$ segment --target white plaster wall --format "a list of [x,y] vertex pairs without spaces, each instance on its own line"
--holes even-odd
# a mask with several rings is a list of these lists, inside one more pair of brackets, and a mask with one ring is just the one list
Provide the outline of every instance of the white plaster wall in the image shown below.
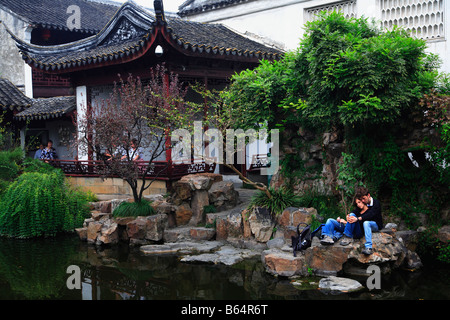
[[[210,11],[186,17],[185,19],[200,22],[221,23],[242,34],[253,35],[259,36],[254,38],[266,44],[271,43],[280,48],[287,50],[293,50],[298,47],[300,38],[303,36],[306,19],[304,14],[305,10],[313,7],[336,3],[336,0],[259,0],[246,3]],[[450,54],[448,46],[448,40],[450,36],[450,0],[444,0],[444,10],[445,38],[442,40],[427,40],[428,47],[427,52],[431,52],[439,55],[443,61],[441,71],[450,72]],[[356,12],[358,17],[364,16],[370,18],[374,18],[377,22],[381,22],[380,0],[357,0],[356,5]]]
[[444,10],[444,28],[445,38],[442,40],[428,40],[428,51],[439,55],[443,61],[443,66],[442,64],[441,70],[445,72],[450,73],[450,49],[449,45],[450,35],[450,0],[443,0]]
[[25,89],[26,78],[25,71],[26,65],[19,52],[14,41],[6,30],[6,27],[19,38],[23,40],[30,38],[27,33],[28,24],[11,12],[0,8],[0,28],[0,77],[7,78],[20,89],[25,93],[26,91],[29,95],[31,91]]

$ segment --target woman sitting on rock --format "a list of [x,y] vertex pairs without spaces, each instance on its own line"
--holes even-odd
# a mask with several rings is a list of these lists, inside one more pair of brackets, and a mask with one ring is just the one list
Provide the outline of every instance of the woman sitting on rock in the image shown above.
[[353,238],[361,238],[363,234],[361,227],[356,218],[362,215],[367,212],[368,206],[360,199],[356,198],[354,204],[355,202],[356,207],[353,212],[347,215],[347,219],[343,219],[339,217],[336,219],[328,219],[326,223],[322,229],[322,237],[321,244],[326,245],[330,245],[334,244],[337,240],[344,236],[340,243],[342,245],[349,245],[352,241]]

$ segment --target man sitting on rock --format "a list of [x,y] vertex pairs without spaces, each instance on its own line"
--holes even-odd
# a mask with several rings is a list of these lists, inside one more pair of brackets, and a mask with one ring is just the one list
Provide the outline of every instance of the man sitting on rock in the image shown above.
[[[362,201],[367,205],[368,209],[365,214],[360,213],[360,215],[356,214],[356,218],[354,217],[349,217],[347,221],[359,221],[360,225],[362,225],[362,229],[364,230],[365,241],[365,248],[363,251],[364,254],[368,255],[372,254],[372,233],[382,229],[383,225],[381,210],[381,206],[380,202],[376,199],[372,198],[370,194],[368,189],[364,187],[359,187],[356,192],[356,197]],[[343,239],[341,242],[342,245],[345,245],[347,239]]]
[[353,242],[353,238],[360,238],[362,234],[361,230],[363,230],[366,242],[365,243],[365,248],[362,252],[367,255],[372,254],[372,231],[379,231],[382,227],[381,203],[377,200],[372,198],[367,188],[362,187],[357,189],[355,199],[356,208],[348,215],[346,220],[339,218],[335,220],[329,218],[322,230],[323,239],[321,241],[322,244],[333,244],[335,240],[339,239],[343,233],[344,237],[339,244],[344,245],[348,245]]

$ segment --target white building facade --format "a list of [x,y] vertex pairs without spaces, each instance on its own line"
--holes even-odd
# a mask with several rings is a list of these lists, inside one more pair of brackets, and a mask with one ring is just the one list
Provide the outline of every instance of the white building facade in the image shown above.
[[180,6],[178,14],[188,20],[209,23],[222,23],[237,31],[250,37],[259,38],[259,40],[288,51],[296,49],[304,32],[304,24],[314,19],[316,14],[323,10],[340,10],[348,17],[362,17],[373,18],[379,26],[385,29],[389,29],[396,25],[405,29],[413,36],[426,40],[428,45],[428,52],[438,54],[443,62],[441,71],[450,72],[450,52],[448,46],[448,39],[450,35],[450,0],[346,0],[342,1],[328,0],[239,0],[230,1],[209,0],[188,0]]

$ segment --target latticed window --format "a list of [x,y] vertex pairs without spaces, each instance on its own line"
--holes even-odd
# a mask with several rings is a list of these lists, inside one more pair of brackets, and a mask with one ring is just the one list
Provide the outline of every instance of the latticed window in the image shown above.
[[444,0],[431,0],[427,1],[419,0],[380,0],[382,27],[386,29],[391,29],[396,25],[405,29],[410,32],[412,36],[423,39],[444,39]]
[[346,18],[351,18],[357,16],[356,4],[356,0],[349,1],[342,1],[331,3],[326,5],[309,8],[305,10],[305,21],[312,21],[316,20],[318,14],[322,11],[332,12],[333,11],[339,11],[343,13]]

